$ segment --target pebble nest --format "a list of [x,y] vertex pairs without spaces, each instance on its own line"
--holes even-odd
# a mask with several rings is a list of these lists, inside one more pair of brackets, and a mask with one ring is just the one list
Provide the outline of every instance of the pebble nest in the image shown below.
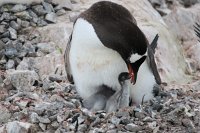
[[[77,93],[74,85],[67,83],[65,76],[57,74],[50,75],[42,80],[36,80],[32,86],[34,88],[29,91],[19,91],[11,84],[5,84],[5,71],[11,69],[15,69],[24,57],[34,57],[41,56],[41,54],[48,54],[49,51],[43,51],[39,44],[40,42],[40,36],[36,34],[32,35],[27,35],[24,29],[31,27],[41,27],[53,23],[57,23],[56,18],[64,14],[71,9],[62,7],[50,1],[47,1],[40,4],[26,5],[16,4],[18,5],[10,4],[4,5],[0,7],[0,89],[0,131],[33,132],[58,133],[69,132],[109,133],[126,132],[149,133],[170,133],[174,132],[179,133],[195,133],[200,131],[200,91],[184,87],[184,90],[181,86],[175,89],[173,87],[163,86],[163,89],[158,96],[151,100],[140,105],[125,108],[112,113],[107,113],[103,111],[96,112],[92,112],[82,107],[82,100]],[[31,125],[28,129],[24,128],[20,122]]]

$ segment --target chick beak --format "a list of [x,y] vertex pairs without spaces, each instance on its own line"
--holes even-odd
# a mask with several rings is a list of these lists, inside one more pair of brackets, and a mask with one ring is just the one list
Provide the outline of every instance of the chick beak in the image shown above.
[[128,64],[128,67],[130,79],[132,84],[135,84],[135,75],[133,70],[131,64]]

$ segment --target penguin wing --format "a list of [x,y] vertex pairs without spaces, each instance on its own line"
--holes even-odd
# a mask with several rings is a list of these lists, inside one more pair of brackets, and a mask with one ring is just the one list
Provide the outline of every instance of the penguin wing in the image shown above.
[[200,42],[200,24],[196,23],[196,25],[194,25],[195,30],[194,28],[194,30],[196,34],[199,39],[198,41]]
[[65,68],[67,75],[68,81],[72,83],[73,83],[73,77],[71,73],[70,65],[69,58],[69,53],[71,46],[72,33],[69,37],[69,38],[66,48],[64,56]]
[[148,46],[148,56],[147,60],[150,67],[152,71],[156,81],[156,83],[160,85],[161,83],[161,79],[157,69],[157,66],[155,62],[155,56],[154,58],[155,49],[157,46],[158,35],[156,35],[156,36],[152,42],[151,45]]

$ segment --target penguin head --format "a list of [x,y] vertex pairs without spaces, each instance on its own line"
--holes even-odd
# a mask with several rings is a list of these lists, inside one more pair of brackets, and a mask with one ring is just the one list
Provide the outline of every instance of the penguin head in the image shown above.
[[122,85],[126,82],[125,81],[130,79],[131,77],[129,73],[127,72],[123,72],[121,73],[120,73],[118,77],[118,80],[121,86]]
[[131,79],[131,83],[134,84],[136,83],[137,77],[137,73],[139,69],[139,68],[145,60],[147,56],[143,55],[145,56],[143,56],[138,60],[133,63],[128,62],[130,63],[128,63],[129,74]]

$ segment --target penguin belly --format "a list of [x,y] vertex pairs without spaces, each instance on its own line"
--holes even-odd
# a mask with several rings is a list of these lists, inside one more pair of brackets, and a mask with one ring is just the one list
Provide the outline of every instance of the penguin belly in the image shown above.
[[104,46],[101,42],[97,36],[93,27],[90,23],[85,20],[81,18],[78,18],[74,26],[74,28],[72,36],[70,53],[69,54],[69,58],[71,70],[76,87],[77,91],[82,98],[84,99],[89,97],[95,93],[97,92],[100,87],[98,86],[106,85],[114,90],[118,90],[122,89],[118,81],[118,75],[122,72],[128,72],[128,70],[125,62],[120,55],[115,51],[111,49]]
[[145,60],[145,61],[140,67],[139,72],[138,70],[137,80],[135,84],[136,85],[131,85],[131,88],[130,92],[131,92],[130,96],[134,104],[141,104],[143,97],[144,95],[144,100],[142,101],[147,101],[153,98],[154,97],[153,92],[154,85],[156,84],[155,78],[147,62],[147,60]]

